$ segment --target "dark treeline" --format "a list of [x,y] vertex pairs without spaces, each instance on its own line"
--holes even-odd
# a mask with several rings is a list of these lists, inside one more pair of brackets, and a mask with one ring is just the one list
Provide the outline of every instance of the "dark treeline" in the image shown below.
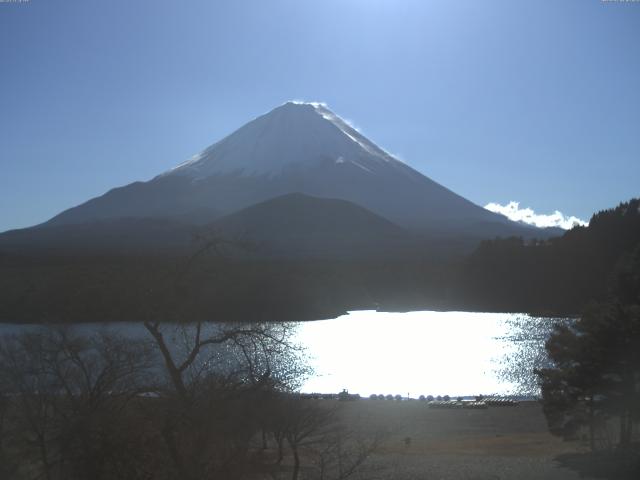
[[460,295],[468,308],[483,310],[518,311],[542,313],[558,313],[579,314],[589,301],[605,299],[611,278],[618,262],[633,251],[640,243],[640,199],[633,199],[612,209],[599,212],[592,217],[588,227],[575,227],[562,236],[545,241],[524,242],[521,238],[498,239],[483,242],[465,263],[459,278]]
[[594,215],[588,227],[577,227],[556,238],[545,241],[524,241],[520,237],[485,241],[468,257],[443,256],[439,259],[426,254],[418,258],[332,259],[266,259],[237,255],[237,246],[229,247],[230,242],[214,238],[214,250],[204,254],[112,254],[45,254],[41,252],[0,254],[0,320],[14,322],[140,321],[148,304],[164,306],[157,312],[160,316],[176,307],[188,308],[191,319],[225,321],[274,321],[331,318],[353,309],[407,310],[430,309],[492,311],[514,311],[544,314],[579,314],[589,300],[605,298],[607,283],[619,259],[640,243],[640,200],[633,200]]
[[[218,255],[204,255],[195,262],[184,256],[28,256],[12,256],[0,257],[0,320],[15,322],[139,321],[150,304],[163,306],[157,313],[166,320],[173,320],[163,313],[188,306],[191,318],[221,321],[275,321],[329,318],[337,316],[350,309],[406,309],[426,307],[445,308],[453,271],[449,264],[420,261],[242,260],[225,258]],[[189,261],[192,265],[187,274],[179,274]]]

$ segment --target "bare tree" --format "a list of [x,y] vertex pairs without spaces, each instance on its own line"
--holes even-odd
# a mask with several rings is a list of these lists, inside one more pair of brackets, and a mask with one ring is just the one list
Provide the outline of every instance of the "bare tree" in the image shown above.
[[[209,323],[199,314],[198,298],[190,291],[208,284],[197,280],[216,264],[197,262],[205,253],[201,250],[152,286],[156,290],[145,300],[149,307],[142,325],[150,337],[137,341],[107,334],[79,335],[78,330],[42,328],[0,341],[0,400],[7,399],[7,404],[0,403],[0,458],[3,470],[16,479],[168,480],[176,478],[186,479],[301,478],[347,478],[367,457],[337,420],[334,403],[307,402],[294,393],[307,372],[301,349],[293,344],[294,326],[284,323]],[[20,462],[4,462],[4,434],[12,447],[9,457]],[[225,242],[213,242],[213,249],[218,255]]]
[[[315,477],[319,480],[342,480],[362,476],[365,464],[378,448],[384,436],[381,432],[377,432],[372,435],[359,434],[346,428],[342,425],[337,425],[333,431],[326,435],[321,444],[321,448],[316,452],[315,468]],[[366,478],[372,478],[367,474]]]
[[[291,389],[303,372],[297,351],[290,342],[292,327],[286,324],[207,323],[201,316],[198,301],[211,292],[200,292],[200,296],[194,294],[194,290],[208,283],[202,279],[217,274],[214,261],[224,256],[229,249],[249,248],[246,242],[209,237],[197,251],[167,275],[162,296],[167,300],[163,305],[150,306],[148,317],[144,323],[159,352],[167,380],[166,388],[160,389],[160,403],[164,408],[161,434],[174,470],[180,477],[188,479],[223,473],[228,479],[246,460],[251,440],[261,426],[263,417],[256,405],[271,391]],[[165,320],[173,315],[172,324]]]
[[112,466],[106,463],[110,455],[115,455],[122,439],[115,437],[119,415],[143,388],[141,375],[150,366],[147,351],[142,344],[107,335],[96,335],[90,338],[78,336],[61,329],[41,328],[36,332],[3,339],[0,349],[0,375],[11,400],[11,412],[15,418],[12,438],[19,446],[25,464],[45,479],[68,478],[99,478]]
[[[333,401],[305,399],[299,395],[281,394],[276,397],[273,405],[269,411],[269,432],[276,443],[275,466],[281,467],[272,474],[272,478],[289,478],[296,480],[302,477],[310,479],[335,480],[347,479],[361,472],[363,465],[377,448],[383,436],[378,432],[360,432],[346,427],[341,404]],[[286,454],[291,463],[284,461]],[[290,464],[290,472],[284,467]]]

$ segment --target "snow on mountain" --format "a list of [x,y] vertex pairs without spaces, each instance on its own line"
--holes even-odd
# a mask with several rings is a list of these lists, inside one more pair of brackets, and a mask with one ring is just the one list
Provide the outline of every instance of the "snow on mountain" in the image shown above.
[[513,222],[501,215],[485,210],[420,173],[383,150],[322,104],[288,102],[251,121],[187,161],[147,182],[137,182],[115,189],[60,214],[46,223],[55,225],[125,217],[158,217],[190,219],[195,223],[205,223],[266,200],[291,193],[300,193],[321,198],[334,198],[352,202],[404,228],[449,237],[463,235],[478,238],[490,238],[497,235],[543,236],[540,230]]
[[277,175],[302,164],[316,164],[320,161],[329,159],[338,165],[349,163],[369,173],[378,172],[381,165],[399,161],[370,141],[321,103],[288,102],[255,119],[228,136],[163,175],[186,175],[198,180],[216,174],[238,173],[245,175]]

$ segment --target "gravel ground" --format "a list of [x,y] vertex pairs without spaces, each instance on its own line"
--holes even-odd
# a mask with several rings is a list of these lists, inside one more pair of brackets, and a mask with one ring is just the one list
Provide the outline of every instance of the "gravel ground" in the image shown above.
[[428,408],[424,402],[362,400],[353,402],[341,402],[340,412],[352,427],[371,436],[381,432],[383,438],[380,449],[369,461],[367,470],[360,477],[371,479],[439,479],[490,480],[579,479],[579,475],[558,465],[553,459],[563,453],[584,451],[585,447],[577,442],[565,442],[550,435],[539,404],[525,401],[516,407],[491,407],[485,410],[444,410]]

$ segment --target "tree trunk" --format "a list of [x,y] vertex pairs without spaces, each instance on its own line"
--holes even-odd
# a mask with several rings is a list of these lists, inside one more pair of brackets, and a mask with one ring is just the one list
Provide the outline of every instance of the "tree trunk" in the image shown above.
[[186,399],[187,395],[187,390],[182,377],[182,373],[177,367],[167,346],[162,333],[156,325],[146,322],[145,327],[154,338],[159,348],[164,360],[167,371],[168,372],[175,389],[182,399]]
[[51,468],[49,464],[46,443],[43,437],[39,435],[38,438],[38,444],[42,463],[43,463],[44,472],[44,476],[46,480],[51,480]]
[[292,480],[297,480],[298,478],[300,466],[300,462],[297,447],[292,446],[292,450],[294,459],[294,463],[292,475]]
[[280,465],[283,459],[284,453],[284,444],[283,446],[284,441],[283,438],[279,436],[276,439],[278,447],[278,456],[276,462],[277,465]]
[[621,448],[628,448],[631,442],[631,421],[630,414],[627,409],[624,409],[620,416],[620,437],[619,444]]
[[167,420],[161,431],[163,439],[168,451],[170,457],[176,470],[184,480],[189,480],[191,477],[185,467],[185,463],[177,446],[173,430],[173,425]]
[[627,443],[629,446],[632,442],[633,438],[633,415],[631,410],[628,410],[626,419],[627,421],[627,426],[626,430],[627,434]]
[[620,448],[628,448],[630,445],[632,440],[633,424],[633,415],[632,410],[634,402],[635,392],[635,374],[626,372],[623,376],[624,381],[623,386],[622,411],[620,419]]
[[590,449],[593,453],[595,450],[595,421],[593,401],[593,396],[591,396],[589,402],[589,433]]

